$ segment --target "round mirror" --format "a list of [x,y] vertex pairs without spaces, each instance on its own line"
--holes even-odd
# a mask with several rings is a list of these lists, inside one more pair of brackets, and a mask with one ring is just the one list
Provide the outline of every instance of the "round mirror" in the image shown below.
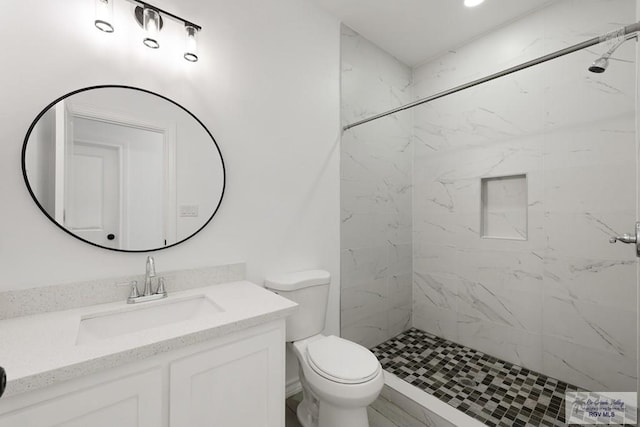
[[112,250],[132,252],[153,251],[176,245],[193,236],[209,223],[220,205],[225,187],[225,167],[219,148],[212,135],[197,117],[172,100],[145,90],[126,86],[96,86],[75,91],[54,101],[37,116],[27,132],[22,151],[22,165],[25,182],[31,195],[44,214],[57,225],[73,236],[90,244]]

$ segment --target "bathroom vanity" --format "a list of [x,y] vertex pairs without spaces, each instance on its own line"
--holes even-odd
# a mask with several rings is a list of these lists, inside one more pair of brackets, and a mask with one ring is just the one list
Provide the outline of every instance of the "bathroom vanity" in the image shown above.
[[240,427],[284,427],[285,318],[296,310],[296,304],[249,282],[239,281],[172,293],[164,300],[127,306],[125,301],[9,319],[0,321],[0,359],[8,374],[7,390],[0,401],[0,427],[41,427],[54,426],[77,427],[193,427],[214,425]]

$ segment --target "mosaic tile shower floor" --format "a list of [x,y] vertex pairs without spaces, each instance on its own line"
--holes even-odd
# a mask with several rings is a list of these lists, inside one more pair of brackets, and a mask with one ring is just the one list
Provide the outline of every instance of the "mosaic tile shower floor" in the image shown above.
[[371,349],[379,359],[384,369],[489,426],[511,427],[516,426],[566,426],[564,396],[567,391],[582,391],[578,387],[527,369],[413,328]]

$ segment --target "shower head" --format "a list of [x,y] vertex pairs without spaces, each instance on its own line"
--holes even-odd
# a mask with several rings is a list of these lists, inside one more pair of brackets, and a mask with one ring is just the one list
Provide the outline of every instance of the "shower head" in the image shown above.
[[597,73],[603,73],[607,68],[609,64],[608,58],[603,56],[599,58],[595,61],[592,64],[588,69],[590,72]]
[[599,58],[594,61],[588,69],[591,72],[600,74],[604,72],[607,68],[609,64],[609,59],[614,52],[626,41],[632,39],[637,39],[638,36],[636,32],[632,34],[627,34],[624,39],[620,40],[614,45],[604,54]]

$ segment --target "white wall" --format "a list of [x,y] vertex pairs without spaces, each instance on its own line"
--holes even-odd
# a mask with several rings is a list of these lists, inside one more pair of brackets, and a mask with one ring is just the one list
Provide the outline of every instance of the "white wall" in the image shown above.
[[[412,283],[411,209],[411,114],[399,114],[345,131],[342,136],[341,175],[341,273],[342,281],[341,304],[341,325],[343,337],[371,348],[411,327]],[[411,69],[349,28],[342,26],[342,99],[341,116],[344,125],[411,101]]]
[[[592,390],[636,391],[636,275],[637,261],[632,246],[608,244],[609,236],[632,231],[636,216],[636,138],[635,127],[636,67],[633,41],[618,49],[607,72],[597,76],[586,69],[609,45],[596,46],[414,109],[414,326],[520,365]],[[418,67],[414,72],[414,96],[423,97],[632,23],[636,4],[627,0],[563,0]],[[480,239],[480,178],[527,173],[528,238],[524,241]]]
[[3,101],[0,110],[0,191],[4,199],[0,227],[0,290],[16,289],[141,273],[146,254],[115,253],[87,245],[61,232],[40,212],[25,189],[20,166],[20,154],[23,138],[32,120],[51,100],[78,88],[100,84],[121,84],[142,87],[173,99],[199,117],[218,141],[227,167],[227,188],[222,205],[213,222],[194,238],[174,248],[155,253],[157,272],[246,261],[248,279],[260,284],[268,273],[311,268],[327,268],[334,278],[326,331],[338,334],[339,258],[339,22],[308,3],[294,0],[251,1],[156,0],[155,4],[204,26],[199,41],[200,61],[194,65],[182,59],[183,34],[180,25],[167,22],[158,52],[142,46],[139,28],[130,15],[131,4],[124,0],[115,0],[115,34],[100,33],[93,25],[93,0],[66,0],[62,2],[27,0],[5,2],[0,17],[2,62],[0,84]]

